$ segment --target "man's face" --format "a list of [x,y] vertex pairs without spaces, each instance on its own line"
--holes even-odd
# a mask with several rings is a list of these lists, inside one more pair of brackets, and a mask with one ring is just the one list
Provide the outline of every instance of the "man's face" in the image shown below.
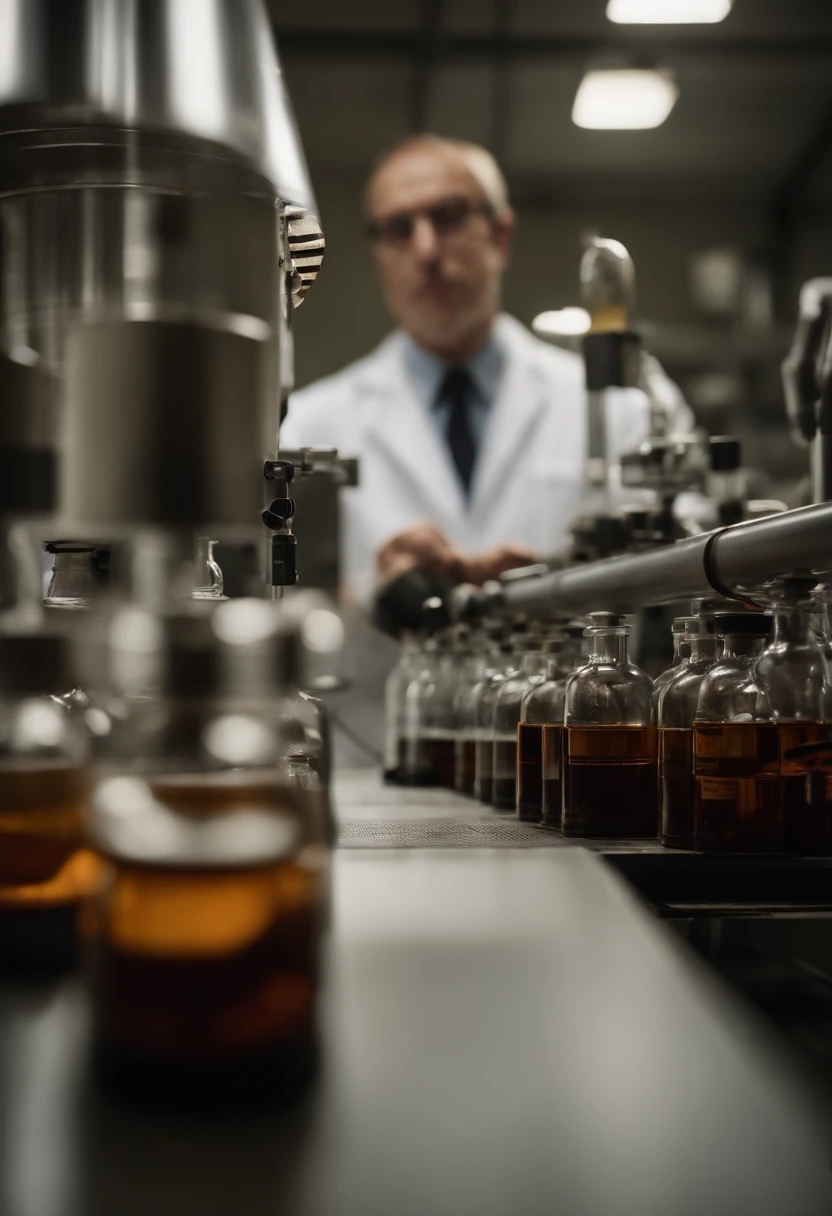
[[500,280],[507,265],[514,222],[511,211],[496,214],[488,207],[482,188],[466,165],[462,154],[454,150],[427,146],[404,150],[382,166],[371,181],[367,198],[367,218],[375,233],[372,242],[374,263],[388,307],[402,328],[421,344],[436,351],[453,350],[486,326],[498,308]]

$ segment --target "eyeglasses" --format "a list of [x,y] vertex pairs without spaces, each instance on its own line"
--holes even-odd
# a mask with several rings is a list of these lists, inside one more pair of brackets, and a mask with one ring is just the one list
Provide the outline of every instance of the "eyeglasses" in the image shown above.
[[366,226],[367,237],[374,244],[387,246],[392,248],[406,245],[412,237],[417,217],[423,216],[430,222],[437,236],[452,236],[462,233],[471,218],[477,214],[493,216],[494,208],[484,200],[474,200],[463,197],[452,197],[438,202],[432,206],[394,213],[369,220]]

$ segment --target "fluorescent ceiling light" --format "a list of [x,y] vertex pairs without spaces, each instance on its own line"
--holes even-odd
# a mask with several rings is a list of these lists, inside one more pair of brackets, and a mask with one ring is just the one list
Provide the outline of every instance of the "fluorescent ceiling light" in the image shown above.
[[593,69],[586,72],[578,88],[572,110],[572,121],[579,127],[591,129],[646,129],[658,127],[666,120],[678,97],[678,88],[671,72],[634,69]]
[[723,20],[731,10],[733,0],[608,0],[607,15],[609,20],[616,23],[683,24],[717,23]]
[[591,322],[589,313],[585,309],[578,307],[566,307],[556,310],[545,311],[534,318],[531,328],[537,333],[544,336],[577,336],[588,332]]

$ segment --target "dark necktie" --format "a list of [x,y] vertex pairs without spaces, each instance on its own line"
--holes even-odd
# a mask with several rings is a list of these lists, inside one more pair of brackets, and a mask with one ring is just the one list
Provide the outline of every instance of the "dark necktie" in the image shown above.
[[450,451],[464,489],[469,492],[476,454],[476,444],[472,427],[470,413],[474,384],[468,372],[462,368],[453,368],[446,374],[437,397],[437,405],[445,405],[450,409],[446,433]]

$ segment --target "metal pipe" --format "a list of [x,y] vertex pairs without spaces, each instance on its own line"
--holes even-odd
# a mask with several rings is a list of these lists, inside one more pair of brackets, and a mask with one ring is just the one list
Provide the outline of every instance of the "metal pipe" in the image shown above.
[[705,569],[706,550],[710,547],[710,563],[718,578],[727,586],[750,585],[797,568],[823,569],[832,565],[832,504],[820,504],[773,515],[714,533],[706,533],[651,550],[570,567],[535,579],[519,580],[506,585],[491,583],[482,592],[456,601],[454,616],[508,615],[542,610],[570,615],[601,609],[628,613],[649,604],[666,603],[702,595],[712,591]]

